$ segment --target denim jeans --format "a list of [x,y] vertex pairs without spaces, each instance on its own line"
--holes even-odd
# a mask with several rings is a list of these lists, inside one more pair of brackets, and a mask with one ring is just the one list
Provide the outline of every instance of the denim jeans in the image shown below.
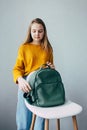
[[[30,130],[30,127],[32,119],[32,113],[25,105],[23,95],[23,93],[19,88],[18,92],[18,96],[17,109],[16,116],[17,130]],[[40,117],[36,117],[35,125],[34,126],[34,130],[44,130],[44,119]]]

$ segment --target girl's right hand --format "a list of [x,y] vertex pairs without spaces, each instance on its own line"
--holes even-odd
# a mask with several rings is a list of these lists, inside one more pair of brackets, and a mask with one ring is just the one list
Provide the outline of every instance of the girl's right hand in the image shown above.
[[28,93],[31,89],[30,85],[28,83],[24,78],[20,77],[19,77],[17,81],[18,81],[18,83],[19,89],[20,89],[24,92]]

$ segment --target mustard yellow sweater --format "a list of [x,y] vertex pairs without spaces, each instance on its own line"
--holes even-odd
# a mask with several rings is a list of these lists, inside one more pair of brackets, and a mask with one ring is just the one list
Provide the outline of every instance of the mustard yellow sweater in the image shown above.
[[14,82],[16,82],[18,77],[22,76],[26,76],[27,75],[31,72],[39,68],[40,66],[48,61],[52,63],[53,63],[53,56],[52,52],[48,52],[45,50],[39,45],[32,44],[30,43],[26,43],[28,44],[23,44],[19,47],[18,54],[15,65],[14,64],[13,72],[13,76]]

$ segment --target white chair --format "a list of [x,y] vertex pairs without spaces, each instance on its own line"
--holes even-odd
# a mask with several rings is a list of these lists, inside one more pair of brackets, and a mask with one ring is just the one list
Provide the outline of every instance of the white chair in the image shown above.
[[26,101],[25,102],[25,103],[27,107],[33,114],[33,120],[32,122],[31,129],[29,130],[33,130],[34,126],[35,119],[36,115],[41,117],[45,118],[45,130],[49,130],[49,119],[57,119],[57,130],[60,130],[60,119],[63,118],[68,117],[72,117],[73,122],[74,130],[78,130],[77,120],[76,119],[76,115],[80,113],[82,111],[82,107],[76,103],[75,103],[71,101],[66,101],[64,105],[53,107],[44,107],[46,108],[42,107],[39,107],[31,105]]

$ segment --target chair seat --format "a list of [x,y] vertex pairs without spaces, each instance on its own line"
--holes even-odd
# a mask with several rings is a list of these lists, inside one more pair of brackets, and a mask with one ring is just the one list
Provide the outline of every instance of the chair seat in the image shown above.
[[31,105],[25,100],[25,103],[28,109],[33,113],[39,116],[44,118],[51,119],[62,118],[72,116],[79,114],[82,110],[82,107],[76,103],[75,103],[71,101],[70,100],[65,102],[66,103],[60,106],[50,107],[39,107]]

